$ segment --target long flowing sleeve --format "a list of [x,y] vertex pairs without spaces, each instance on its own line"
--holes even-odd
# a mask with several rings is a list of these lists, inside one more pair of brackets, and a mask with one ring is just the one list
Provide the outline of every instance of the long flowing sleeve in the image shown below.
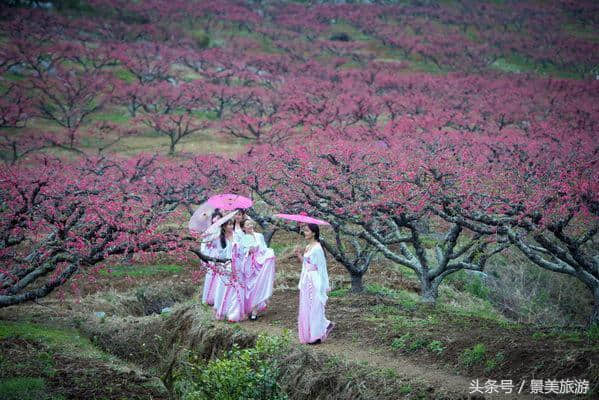
[[322,285],[321,288],[325,297],[330,288],[328,274],[325,254],[320,244],[314,248],[314,259],[315,263],[318,267],[319,272],[321,276]]
[[209,232],[202,240],[200,247],[201,252],[206,255],[212,257],[218,256],[220,252],[220,243],[218,243],[220,239],[218,232]]
[[310,275],[312,276],[312,283],[315,287],[316,292],[321,298],[324,303],[328,299],[327,293],[329,289],[329,284],[326,260],[323,249],[319,244],[311,248],[308,252],[304,254],[304,265],[298,287],[300,287],[304,284],[304,280]]

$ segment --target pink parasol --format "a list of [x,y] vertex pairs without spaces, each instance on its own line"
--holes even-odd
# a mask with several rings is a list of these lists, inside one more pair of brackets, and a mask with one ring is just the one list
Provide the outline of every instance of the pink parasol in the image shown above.
[[206,232],[213,232],[222,225],[224,224],[233,218],[237,213],[237,211],[233,211],[222,217],[217,220],[206,229]]
[[220,208],[228,211],[237,209],[238,208],[245,209],[250,207],[253,205],[253,201],[249,198],[240,195],[234,194],[221,194],[213,196],[208,199],[207,203],[216,208]]
[[211,217],[216,208],[206,202],[205,202],[199,206],[193,214],[189,221],[188,226],[189,230],[193,233],[201,233],[207,230],[208,227],[211,223]]
[[305,214],[275,214],[274,217],[285,219],[298,222],[309,223],[320,225],[330,225],[328,222],[315,218],[309,216]]

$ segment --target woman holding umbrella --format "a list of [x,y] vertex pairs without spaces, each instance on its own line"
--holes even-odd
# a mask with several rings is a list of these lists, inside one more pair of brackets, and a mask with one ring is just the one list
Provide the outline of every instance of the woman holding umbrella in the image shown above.
[[304,213],[299,214],[275,214],[274,217],[300,222],[300,232],[309,241],[303,252],[297,247],[295,253],[302,265],[302,269],[299,282],[300,298],[298,321],[298,327],[299,339],[301,343],[314,344],[319,343],[327,338],[335,324],[325,318],[325,306],[328,298],[327,294],[330,290],[326,261],[323,248],[320,243],[320,232],[319,225],[329,225],[328,222],[308,216]]
[[214,303],[215,317],[218,319],[226,319],[232,322],[237,322],[247,318],[244,307],[245,301],[245,290],[243,282],[241,282],[242,274],[239,273],[239,267],[243,265],[243,260],[240,254],[239,245],[234,234],[234,221],[230,219],[221,224],[221,233],[219,239],[222,250],[219,257],[232,260],[226,264],[218,275],[218,279],[215,291]]
[[[245,292],[243,256],[241,252],[239,242],[240,234],[235,232],[235,224],[233,218],[238,218],[239,211],[233,211],[213,223],[212,228],[220,227],[220,234],[219,238],[221,250],[219,258],[232,260],[222,267],[216,282],[214,301],[215,318],[220,319],[226,319],[232,322],[237,322],[246,318],[245,305]],[[253,203],[251,199],[237,194],[221,194],[210,197],[206,203],[214,207],[229,211],[250,208]]]

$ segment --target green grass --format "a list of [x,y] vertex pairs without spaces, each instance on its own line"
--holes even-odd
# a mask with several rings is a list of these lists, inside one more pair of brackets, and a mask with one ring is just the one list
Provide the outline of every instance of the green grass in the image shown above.
[[551,63],[541,64],[528,59],[520,55],[511,55],[513,56],[499,58],[491,64],[491,68],[510,73],[535,73],[541,75],[547,75],[565,78],[580,78],[581,76],[579,72],[564,69]]
[[427,339],[423,337],[417,335],[413,333],[407,333],[400,337],[392,340],[391,347],[394,350],[403,350],[413,352],[422,349],[426,348],[429,343]]
[[342,287],[344,288],[340,288],[333,290],[329,293],[329,297],[334,297],[332,298],[339,297],[343,297],[347,295],[350,291],[350,288],[348,287]]
[[455,286],[459,288],[473,296],[485,300],[489,300],[490,289],[486,285],[481,277],[477,275],[473,274],[468,274],[465,270],[461,270],[448,276],[445,281],[447,283],[451,283]]
[[413,390],[413,388],[408,384],[402,386],[401,387],[398,392],[400,394],[405,395],[410,394]]
[[154,265],[116,265],[100,271],[100,275],[115,277],[145,277],[166,274],[177,274],[183,272],[183,267],[178,265],[160,264]]
[[192,114],[195,117],[201,120],[208,120],[212,121],[218,119],[217,113],[215,111],[209,110],[199,110],[197,111],[193,111]]
[[339,33],[345,33],[349,36],[352,41],[372,41],[373,38],[365,34],[357,28],[349,23],[341,20],[337,20],[336,23],[330,25],[329,34],[325,35],[326,39],[327,39],[334,34]]
[[118,124],[123,124],[127,123],[131,120],[131,116],[128,111],[123,108],[119,110],[112,110],[107,112],[101,113],[97,113],[89,118],[93,121],[103,121],[112,122]]
[[579,38],[587,40],[594,42],[599,42],[599,31],[594,30],[590,27],[583,26],[579,24],[571,23],[563,25],[564,30],[568,33]]
[[502,352],[498,352],[495,356],[486,360],[485,361],[485,371],[486,373],[490,373],[493,371],[502,364],[505,359],[505,354]]
[[437,340],[433,340],[427,345],[427,349],[432,352],[437,354],[441,354],[444,350],[445,349],[442,344],[442,342]]
[[127,70],[122,68],[116,68],[114,72],[114,74],[117,78],[122,80],[127,83],[131,83],[136,82],[137,78],[134,74]]
[[599,323],[591,325],[588,329],[587,328],[586,335],[587,337],[590,341],[599,342]]
[[277,256],[287,249],[291,248],[293,246],[284,243],[276,242],[271,242],[270,245],[274,252]]
[[7,400],[36,400],[45,399],[49,398],[45,394],[45,382],[43,378],[25,377],[19,377],[0,380],[0,399]]
[[0,339],[15,338],[19,338],[27,340],[32,340],[44,342],[50,345],[67,345],[82,349],[87,349],[93,347],[87,339],[79,335],[77,331],[73,330],[52,328],[31,323],[19,322],[0,321]]
[[[0,340],[10,338],[17,338],[40,342],[48,346],[48,351],[52,353],[58,351],[68,355],[81,356],[107,361],[115,359],[114,357],[99,350],[92,344],[88,338],[81,336],[77,330],[69,328],[58,328],[26,322],[18,322],[0,321]],[[48,371],[52,370],[51,360],[40,353],[42,364]]]

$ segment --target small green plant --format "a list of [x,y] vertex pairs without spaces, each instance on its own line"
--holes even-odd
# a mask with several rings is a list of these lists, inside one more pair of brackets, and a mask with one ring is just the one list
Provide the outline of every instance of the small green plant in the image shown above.
[[406,343],[409,338],[411,334],[409,333],[403,335],[399,338],[395,338],[392,340],[391,347],[394,350],[398,350],[407,348],[406,347]]
[[486,352],[486,348],[484,344],[479,343],[473,346],[472,348],[464,350],[460,357],[460,362],[467,367],[471,367],[482,362],[484,360]]
[[396,291],[379,284],[374,283],[376,284],[367,284],[365,287],[365,291],[370,294],[379,295],[389,297],[396,297]]
[[381,304],[377,304],[371,308],[372,312],[377,315],[388,315],[397,314],[398,312],[397,308],[389,305]]
[[535,332],[534,334],[533,332],[532,338],[536,340],[541,340],[546,338],[548,336],[545,333],[541,332]]
[[418,337],[414,337],[412,341],[410,342],[408,346],[408,350],[413,351],[419,350],[426,347],[428,341],[424,338]]
[[382,372],[383,377],[387,378],[388,379],[396,379],[399,377],[398,373],[395,369],[391,368],[385,368]]
[[444,350],[445,349],[442,344],[442,342],[437,340],[434,340],[430,342],[427,347],[428,350],[437,354],[441,354]]
[[332,290],[329,294],[328,296],[331,297],[342,297],[346,296],[349,292],[350,289],[348,288],[337,288],[339,289]]
[[415,351],[427,347],[427,339],[425,338],[419,337],[411,333],[406,333],[400,337],[393,339],[391,344],[391,348],[395,350],[400,350]]
[[591,341],[599,341],[599,323],[596,323],[592,325],[587,329],[586,334],[587,338]]
[[412,385],[407,384],[406,385],[402,385],[399,390],[399,394],[401,394],[405,395],[410,394],[413,390],[411,386]]
[[486,374],[491,372],[505,360],[505,356],[504,353],[500,352],[495,355],[495,357],[487,359],[485,362],[485,370]]

